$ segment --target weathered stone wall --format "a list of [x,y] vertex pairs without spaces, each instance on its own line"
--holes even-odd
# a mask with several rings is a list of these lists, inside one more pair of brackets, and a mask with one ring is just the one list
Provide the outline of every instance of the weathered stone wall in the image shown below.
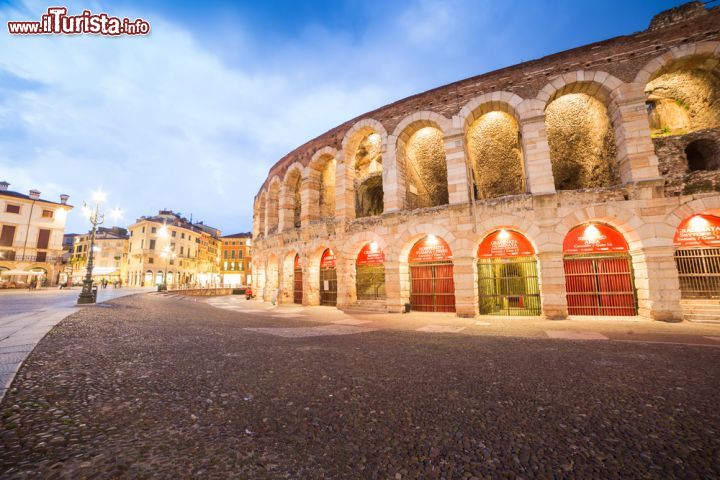
[[425,127],[415,132],[410,138],[405,147],[405,165],[407,188],[407,202],[406,207],[410,209],[429,207],[448,204],[447,171],[443,133],[435,127]]
[[689,171],[685,150],[690,143],[698,140],[705,139],[713,142],[720,147],[720,127],[700,130],[688,134],[653,138],[656,153],[658,157],[660,173],[666,180],[666,195],[672,195],[689,194],[705,192],[720,192],[720,170],[710,171]]

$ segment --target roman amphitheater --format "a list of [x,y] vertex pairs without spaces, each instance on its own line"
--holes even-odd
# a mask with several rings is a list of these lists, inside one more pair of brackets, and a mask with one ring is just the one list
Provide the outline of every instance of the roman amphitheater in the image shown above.
[[464,317],[483,315],[541,316],[550,320],[583,315],[678,321],[720,319],[720,7],[708,9],[698,1],[656,15],[646,30],[556,54],[447,85],[395,102],[340,125],[286,155],[272,167],[254,202],[254,286],[258,299],[359,310],[453,312]]

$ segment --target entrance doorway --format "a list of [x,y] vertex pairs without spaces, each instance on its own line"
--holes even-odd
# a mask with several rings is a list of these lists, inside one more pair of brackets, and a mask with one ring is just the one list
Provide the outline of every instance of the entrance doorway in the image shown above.
[[444,240],[433,235],[428,235],[420,240],[412,247],[409,256],[411,287],[410,297],[411,309],[415,311],[432,312],[455,312],[455,302],[452,254],[450,248]]
[[675,260],[678,272],[682,299],[720,299],[720,217],[712,215],[694,215],[682,221],[678,227],[674,238],[675,252]]
[[293,281],[294,290],[293,297],[293,303],[301,305],[303,300],[303,275],[301,262],[300,257],[297,253],[294,260]]
[[631,258],[628,252],[628,245],[621,233],[608,225],[597,223],[591,223],[573,228],[567,235],[563,243],[564,263],[568,310],[568,315],[623,316],[637,316],[637,298],[634,284]]
[[489,234],[481,243],[478,250],[478,279],[479,315],[526,316],[541,315],[537,262],[533,246],[526,237],[519,233],[511,230],[502,229]]
[[332,306],[336,306],[337,302],[337,285],[336,262],[336,258],[334,252],[330,249],[326,249],[322,255],[320,263],[320,305]]
[[386,298],[385,289],[384,253],[379,247],[376,242],[370,242],[363,247],[356,260],[356,296],[358,300],[382,300]]

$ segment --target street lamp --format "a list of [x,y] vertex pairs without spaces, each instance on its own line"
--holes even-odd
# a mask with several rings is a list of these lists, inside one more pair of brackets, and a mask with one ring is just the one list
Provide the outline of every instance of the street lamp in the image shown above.
[[[106,198],[106,194],[99,190],[93,193],[92,198],[95,203],[95,208],[88,207],[87,203],[84,203],[82,209],[84,215],[87,216],[92,226],[90,238],[90,244],[88,252],[88,259],[86,267],[86,273],[82,289],[77,301],[78,304],[91,304],[96,302],[96,296],[93,292],[92,286],[93,286],[92,274],[94,257],[96,251],[95,240],[97,227],[104,222],[105,214],[100,212],[100,207]],[[110,211],[110,216],[114,219],[119,219],[122,215],[121,210],[117,208]]]
[[171,246],[167,245],[162,249],[161,257],[165,259],[165,268],[163,280],[162,290],[167,290],[167,278],[168,264],[171,259],[175,259],[178,255],[169,247]]

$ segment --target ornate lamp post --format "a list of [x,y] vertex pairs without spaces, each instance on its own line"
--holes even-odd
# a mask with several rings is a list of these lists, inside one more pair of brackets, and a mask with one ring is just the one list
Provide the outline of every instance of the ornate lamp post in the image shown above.
[[161,257],[165,259],[165,268],[163,280],[162,290],[167,291],[167,277],[168,265],[169,261],[176,258],[177,254],[171,250],[169,244],[162,249]]
[[[83,212],[88,218],[92,226],[88,256],[88,260],[86,266],[86,273],[81,292],[78,297],[77,304],[91,304],[96,302],[96,296],[93,290],[93,284],[92,275],[95,247],[95,242],[97,226],[103,223],[105,218],[105,214],[100,212],[101,204],[106,200],[106,194],[100,190],[93,193],[93,201],[96,203],[94,209],[87,206],[86,202],[83,205]],[[121,211],[116,208],[111,212],[111,216],[115,219],[121,218]]]

